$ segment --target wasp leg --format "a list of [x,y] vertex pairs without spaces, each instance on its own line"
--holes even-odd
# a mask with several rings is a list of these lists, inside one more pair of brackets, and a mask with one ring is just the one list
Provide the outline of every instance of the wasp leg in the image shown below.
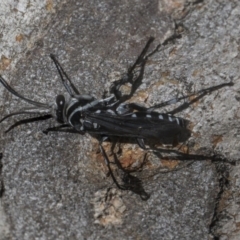
[[99,143],[99,147],[102,154],[104,158],[106,164],[108,168],[109,173],[111,176],[113,180],[113,181],[119,189],[123,190],[127,190],[127,189],[120,185],[114,175],[110,166],[110,161],[102,145],[102,141],[103,141],[102,139]]
[[[150,196],[144,189],[142,185],[142,181],[138,178],[130,174],[130,172],[126,171],[122,166],[117,157],[115,153],[114,154],[114,160],[118,167],[118,168],[122,170],[123,174],[122,180],[124,184],[124,185],[121,186],[124,187],[125,190],[127,190],[131,191],[140,196],[142,200],[148,200]],[[145,157],[143,165],[144,164],[146,159]]]
[[[191,101],[183,103],[183,104],[173,110],[167,113],[170,114],[175,114],[182,111],[186,109],[191,105],[196,102],[200,99],[204,97],[206,95],[212,92],[227,86],[233,86],[233,82],[232,81],[230,82],[221,84],[211,87],[204,89],[203,89],[199,91],[194,94],[187,96],[188,98],[192,96],[196,96],[195,99],[194,97]],[[199,95],[197,96],[195,95]]]
[[[86,133],[82,131],[78,131],[74,129],[69,127],[69,124],[64,124],[50,128],[45,129],[47,130],[43,130],[43,131],[44,134],[48,134],[48,132],[62,132],[75,133],[82,134]],[[67,129],[62,129],[64,128],[69,128]]]
[[144,139],[140,138],[136,138],[138,144],[142,149],[146,150],[146,145],[145,147]]
[[133,66],[128,69],[128,73],[132,73],[136,67],[136,66],[141,64],[141,63],[146,61],[147,60],[147,56],[146,58],[145,56],[151,44],[154,40],[154,37],[150,37],[147,43],[139,56],[133,65]]
[[60,76],[62,82],[64,86],[68,92],[72,97],[75,95],[80,95],[79,91],[77,89],[62,67],[56,58],[53,54],[50,54],[50,57],[53,61],[55,65]]
[[[146,63],[147,59],[148,56],[145,56],[150,46],[154,39],[153,37],[150,37],[147,43],[139,56],[133,65],[129,68],[127,73],[124,77],[119,80],[115,81],[110,88],[110,93],[113,93],[115,96],[118,101],[123,102],[131,98],[134,93],[140,85],[141,85],[144,71],[144,67]],[[125,83],[129,83],[132,85],[131,90],[129,94],[123,96],[120,90],[120,89]],[[140,66],[139,74],[135,77],[135,69]]]
[[115,109],[115,110],[118,115],[123,115],[131,113],[133,113],[134,109],[135,110],[143,112],[145,112],[149,109],[139,104],[135,103],[127,103],[129,104],[122,103],[122,104],[115,106],[114,105]]
[[143,188],[141,180],[134,176],[133,176],[124,169],[122,167],[115,153],[113,153],[115,162],[120,170],[122,170],[123,174],[122,181],[123,181],[123,185],[120,185],[114,175],[112,170],[110,166],[110,161],[102,145],[102,142],[108,138],[106,137],[104,137],[99,143],[100,150],[104,158],[110,174],[113,180],[113,181],[119,189],[124,190],[128,190],[133,192],[137,194],[141,197],[142,200],[146,200],[149,199],[150,195],[146,193],[144,189]]
[[25,119],[18,121],[8,128],[5,132],[6,133],[10,131],[14,128],[20,125],[32,122],[47,120],[47,119],[52,118],[52,115],[45,115],[43,116],[37,117]]
[[[182,37],[179,35],[174,34],[165,40],[162,44],[158,44],[153,51],[148,54],[147,53],[148,50],[150,46],[154,40],[154,37],[150,37],[144,48],[139,56],[133,65],[129,68],[127,73],[124,77],[119,80],[115,81],[110,88],[110,93],[114,94],[117,100],[123,100],[120,102],[123,102],[131,98],[134,93],[141,84],[144,71],[144,67],[147,61],[148,57],[152,56],[154,54],[159,50],[161,46],[167,45],[169,42],[173,42],[176,38]],[[122,99],[122,94],[120,90],[121,86],[125,84],[128,83],[132,84],[131,92],[129,95]],[[136,68],[140,66],[140,70],[137,71],[141,72],[135,78]]]
[[170,114],[174,114],[182,111],[187,108],[194,103],[206,95],[212,92],[227,86],[233,86],[233,82],[231,80],[230,82],[221,84],[211,87],[204,89],[202,89],[192,94],[185,96],[184,96],[177,98],[173,98],[167,101],[160,103],[148,108],[146,111],[149,112],[153,111],[155,109],[161,108],[170,105],[175,104],[178,102],[183,101],[181,100],[191,99],[191,97],[196,97],[191,100],[192,101],[185,102],[181,105],[175,109],[167,113]]
[[142,185],[142,181],[138,178],[128,173],[124,173],[123,179],[122,179],[127,190],[129,190],[140,196],[142,200],[146,201],[147,200],[151,197],[150,196],[147,192],[146,193]]

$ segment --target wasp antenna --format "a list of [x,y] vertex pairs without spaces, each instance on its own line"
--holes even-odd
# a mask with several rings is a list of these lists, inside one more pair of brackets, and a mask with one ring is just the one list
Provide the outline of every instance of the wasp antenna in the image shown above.
[[7,133],[13,129],[14,128],[20,125],[32,122],[41,121],[48,120],[46,119],[52,118],[52,115],[48,114],[46,115],[37,117],[25,119],[18,121],[9,127],[5,132],[6,133]]
[[61,80],[68,93],[73,97],[75,92],[76,95],[80,95],[79,91],[77,89],[74,85],[71,80],[63,69],[62,67],[56,58],[53,54],[50,54],[50,57],[53,61],[56,67],[61,78]]
[[5,88],[14,95],[29,103],[38,107],[47,108],[49,108],[48,104],[43,103],[34,101],[26,98],[25,97],[21,95],[12,88],[4,79],[0,74],[0,81]]
[[31,111],[33,112],[27,111],[21,111],[17,112],[11,113],[7,115],[1,119],[0,118],[0,123],[9,118],[16,115],[27,114],[41,114],[44,112],[38,111]]

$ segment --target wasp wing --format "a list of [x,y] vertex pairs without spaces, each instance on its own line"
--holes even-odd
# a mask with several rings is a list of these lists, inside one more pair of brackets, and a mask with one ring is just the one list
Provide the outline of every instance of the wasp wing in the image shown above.
[[190,135],[190,131],[187,129],[188,121],[182,118],[178,118],[170,115],[164,114],[160,114],[156,112],[146,113],[148,112],[139,112],[123,115],[114,115],[107,112],[103,112],[97,113],[88,112],[83,115],[85,116],[84,121],[90,123],[90,125],[87,130],[89,132],[109,135],[130,137],[143,138],[153,139],[157,139],[163,142],[170,141],[177,138],[180,142],[186,140]]

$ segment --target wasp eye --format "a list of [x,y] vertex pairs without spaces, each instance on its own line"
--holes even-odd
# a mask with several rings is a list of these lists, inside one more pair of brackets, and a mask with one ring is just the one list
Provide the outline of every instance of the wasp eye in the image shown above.
[[59,108],[63,108],[65,103],[65,99],[63,95],[58,95],[56,98],[57,107]]
[[58,95],[56,98],[56,102],[57,106],[56,113],[57,120],[62,123],[64,121],[63,118],[63,112],[65,103],[65,99],[63,95]]

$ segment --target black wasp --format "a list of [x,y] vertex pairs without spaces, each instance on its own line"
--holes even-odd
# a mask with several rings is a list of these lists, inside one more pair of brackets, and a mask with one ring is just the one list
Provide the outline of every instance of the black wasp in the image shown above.
[[[130,190],[140,195],[142,199],[146,200],[149,196],[143,189],[140,180],[126,172],[124,172],[122,180],[124,184],[119,184],[112,172],[107,154],[102,146],[102,142],[109,138],[120,137],[135,138],[140,147],[145,149],[144,139],[154,139],[160,142],[167,142],[175,140],[182,142],[188,139],[191,131],[187,129],[188,121],[182,118],[173,116],[180,109],[167,113],[159,113],[153,110],[169,105],[174,104],[182,100],[189,98],[189,96],[183,96],[179,98],[174,98],[167,101],[148,108],[144,107],[139,104],[127,102],[133,95],[142,82],[145,65],[149,56],[159,49],[160,44],[152,53],[146,54],[154,38],[150,37],[146,45],[134,64],[130,67],[125,75],[120,79],[114,82],[110,87],[109,96],[99,100],[89,95],[81,95],[61,66],[55,57],[51,54],[50,56],[56,66],[62,82],[68,93],[67,97],[59,94],[56,98],[56,102],[52,104],[37,102],[24,97],[17,92],[0,76],[0,81],[6,89],[14,95],[36,107],[34,107],[22,110],[5,116],[0,122],[12,116],[20,114],[39,114],[39,116],[18,121],[7,130],[6,132],[21,124],[54,118],[62,125],[47,129],[43,132],[56,131],[63,131],[83,134],[88,133],[99,136],[99,146],[109,170],[109,172],[118,188],[125,190]],[[232,86],[231,82],[201,90],[191,95],[196,97],[198,100],[201,96],[225,86]],[[130,84],[131,88],[130,92],[126,94],[121,92],[121,87],[126,84]],[[187,107],[183,103],[182,107]]]

